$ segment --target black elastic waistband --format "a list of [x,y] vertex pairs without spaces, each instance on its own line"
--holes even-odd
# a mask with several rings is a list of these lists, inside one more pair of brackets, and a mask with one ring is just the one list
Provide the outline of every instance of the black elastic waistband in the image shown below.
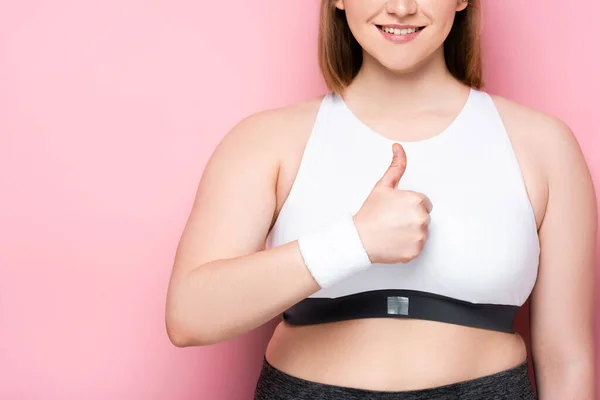
[[514,319],[520,307],[511,305],[505,305],[473,303],[437,294],[413,290],[399,289],[387,289],[370,291],[334,298],[307,298],[286,310],[283,314],[284,321],[292,325],[307,325],[363,318],[409,318],[431,320],[505,332],[514,333],[513,325]]

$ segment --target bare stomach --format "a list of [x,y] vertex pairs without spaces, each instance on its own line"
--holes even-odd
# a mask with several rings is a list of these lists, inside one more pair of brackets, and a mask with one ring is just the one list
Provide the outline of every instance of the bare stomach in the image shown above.
[[449,384],[495,373],[514,367],[526,359],[526,348],[524,340],[518,333],[512,334],[426,320],[406,319],[372,318],[306,326],[292,326],[282,322],[277,326],[266,350],[266,359],[276,368],[290,375],[311,381],[347,387],[384,391],[397,391],[416,390]]

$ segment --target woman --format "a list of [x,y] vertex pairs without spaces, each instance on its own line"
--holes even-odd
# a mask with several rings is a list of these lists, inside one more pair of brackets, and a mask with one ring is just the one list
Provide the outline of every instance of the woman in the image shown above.
[[479,1],[454,0],[323,0],[320,31],[320,63],[330,93],[299,104],[260,112],[244,119],[224,137],[206,166],[189,219],[179,245],[169,287],[166,316],[169,337],[177,347],[208,345],[241,335],[284,313],[266,351],[254,399],[536,399],[527,375],[527,353],[523,338],[511,327],[517,310],[530,296],[532,348],[539,397],[545,399],[592,399],[594,389],[593,330],[594,258],[597,224],[596,204],[590,175],[576,140],[567,126],[558,120],[482,91],[478,29]]

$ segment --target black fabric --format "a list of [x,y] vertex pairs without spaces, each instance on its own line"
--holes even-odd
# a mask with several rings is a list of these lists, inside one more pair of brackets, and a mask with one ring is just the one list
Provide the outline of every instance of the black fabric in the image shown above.
[[504,371],[470,380],[432,388],[399,392],[375,391],[324,384],[306,380],[286,374],[272,366],[265,358],[263,362],[263,367],[256,385],[254,400],[537,400],[537,395],[534,391],[528,376],[528,367],[527,360],[520,365]]
[[[396,289],[370,291],[334,298],[307,298],[286,310],[283,314],[283,320],[287,323],[293,325],[304,325],[325,323],[351,319],[366,318],[410,318],[431,320],[505,332],[514,333],[513,323],[516,315],[519,310],[518,306],[492,304],[482,304],[472,303],[437,294],[412,290]],[[394,306],[395,298],[402,298],[403,306]],[[390,313],[390,304],[396,309],[394,313]]]

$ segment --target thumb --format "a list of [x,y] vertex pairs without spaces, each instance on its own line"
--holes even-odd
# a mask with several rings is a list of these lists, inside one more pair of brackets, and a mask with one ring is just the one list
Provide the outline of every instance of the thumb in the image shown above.
[[379,185],[396,189],[399,183],[399,182],[405,171],[407,163],[406,154],[402,146],[398,143],[394,143],[392,147],[394,155],[392,161],[390,165],[380,180]]

